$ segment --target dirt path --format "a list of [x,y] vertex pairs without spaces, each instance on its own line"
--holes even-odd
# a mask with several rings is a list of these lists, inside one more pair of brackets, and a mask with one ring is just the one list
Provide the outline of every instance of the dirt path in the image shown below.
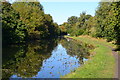
[[[120,80],[120,54],[117,53],[119,52],[114,51],[114,50],[111,46],[107,45],[104,46],[111,48],[109,49],[111,49],[116,62],[115,69],[115,73],[114,78],[118,78],[116,79],[113,80]],[[105,41],[102,39],[98,39],[101,41]],[[90,38],[92,37],[87,36],[86,37]],[[97,40],[99,40],[95,38],[94,38],[91,38]],[[84,37],[86,36],[81,36]]]
[[120,80],[120,54],[119,56],[118,52],[114,51],[112,47],[108,46],[110,48],[111,48],[113,54],[115,58],[116,63],[115,72],[114,78],[118,78]]
[[[115,59],[116,65],[115,65],[115,74],[113,78],[116,78],[114,80],[120,80],[120,54],[118,54],[118,52],[114,51],[113,47],[109,46],[109,45],[105,45],[106,47],[109,47],[112,50],[112,52]],[[103,39],[100,39],[100,41],[105,41]],[[96,40],[99,40],[95,38],[91,38]],[[86,36],[90,38],[92,37]],[[84,37],[84,36],[83,36]],[[117,79],[116,79],[117,78]]]
[[115,74],[113,78],[114,78],[116,79],[112,79],[115,80],[117,79],[115,78],[119,78],[116,80],[119,80],[120,80],[120,54],[119,56],[118,52],[114,51],[114,50],[111,46],[107,45],[104,45],[108,47],[112,50],[112,53],[115,59],[116,64],[115,67]]
[[115,78],[119,78],[119,80],[120,80],[120,55],[118,53],[114,52],[112,53],[114,54],[116,61],[116,69]]
[[114,78],[119,78],[120,80],[120,76],[118,72],[119,72],[120,66],[120,62],[119,64],[120,60],[119,62],[120,57],[117,52],[113,51],[112,52],[115,58],[116,64],[116,66]]
[[119,80],[120,80],[120,55],[118,53],[118,76]]

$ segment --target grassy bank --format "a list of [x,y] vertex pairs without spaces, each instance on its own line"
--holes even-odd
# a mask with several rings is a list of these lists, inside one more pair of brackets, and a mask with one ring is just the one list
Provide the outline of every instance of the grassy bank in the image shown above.
[[65,78],[112,78],[114,76],[115,70],[115,61],[114,57],[112,53],[112,50],[108,47],[111,46],[113,47],[114,45],[111,44],[106,42],[106,41],[99,39],[97,39],[89,37],[83,36],[79,36],[81,37],[68,37],[71,38],[82,41],[83,42],[94,45],[95,46],[97,47],[91,52],[95,53],[89,61],[88,61],[82,66],[77,69],[76,70],[76,71],[71,73],[64,76],[62,77]]
[[120,56],[120,51],[118,53]]

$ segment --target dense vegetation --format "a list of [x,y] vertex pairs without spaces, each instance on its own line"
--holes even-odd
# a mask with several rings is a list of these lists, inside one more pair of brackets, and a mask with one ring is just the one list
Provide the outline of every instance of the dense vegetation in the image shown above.
[[120,1],[118,2],[100,2],[95,14],[95,16],[90,16],[92,15],[87,14],[84,12],[80,14],[80,17],[73,16],[69,17],[67,22],[63,23],[60,27],[62,31],[66,32],[72,36],[85,35],[89,35],[94,37],[98,37],[107,39],[107,41],[115,41],[119,46],[120,42],[120,14],[119,16],[120,12]]
[[3,43],[18,43],[25,42],[27,40],[34,40],[44,38],[46,38],[58,35],[60,34],[60,29],[58,28],[58,24],[53,22],[52,16],[48,15],[50,14],[45,14],[43,8],[43,6],[38,2],[15,2],[12,4],[11,4],[8,2],[1,2],[2,6],[2,10],[1,14],[2,16],[2,23]]
[[39,3],[41,2],[15,2],[12,4],[11,4],[8,2],[2,2],[2,10],[0,15],[2,16],[2,20],[1,21],[2,23],[3,43],[18,43],[23,42],[27,40],[31,40],[40,39],[46,38],[54,36],[57,36],[61,34],[70,34],[71,36],[88,35],[95,37],[98,37],[107,39],[107,41],[115,41],[119,46],[120,42],[120,15],[119,17],[120,9],[120,1],[118,2],[100,2],[98,8],[97,8],[95,16],[92,16],[83,12],[80,15],[80,17],[72,16],[68,18],[68,21],[63,23],[62,25],[58,26],[58,24],[53,22],[52,16],[48,15],[50,14],[45,14],[44,11],[43,6]]

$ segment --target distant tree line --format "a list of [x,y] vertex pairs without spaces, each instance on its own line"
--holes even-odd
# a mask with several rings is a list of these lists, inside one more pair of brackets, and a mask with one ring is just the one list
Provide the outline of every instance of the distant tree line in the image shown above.
[[83,12],[80,14],[80,17],[72,16],[68,18],[67,22],[65,22],[61,25],[60,26],[61,30],[65,32],[66,32],[72,36],[87,35],[91,35],[89,36],[104,38],[108,40],[106,41],[115,41],[116,43],[116,44],[120,45],[120,1],[118,2],[100,2],[95,14],[95,16],[92,16]]
[[5,44],[12,43],[22,43],[29,40],[33,40],[47,38],[56,36],[60,35],[60,30],[58,26],[58,24],[53,22],[52,16],[48,15],[50,14],[45,14],[43,8],[43,6],[39,3],[41,2],[15,2],[11,4],[8,2],[1,2],[0,4],[3,6],[0,6],[2,9],[1,13],[0,11],[0,16],[2,17],[2,21],[1,19],[0,23],[2,23],[2,37],[3,43],[7,43]]

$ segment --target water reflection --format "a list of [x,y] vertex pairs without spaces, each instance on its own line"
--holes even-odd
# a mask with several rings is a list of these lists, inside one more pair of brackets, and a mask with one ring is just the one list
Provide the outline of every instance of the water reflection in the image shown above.
[[21,45],[4,47],[3,50],[3,76],[2,76],[3,78],[7,77],[14,78],[31,78],[29,77],[38,78],[58,78],[63,75],[67,74],[72,71],[79,66],[84,63],[84,60],[88,60],[87,59],[89,56],[90,55],[88,51],[89,50],[87,45],[76,41],[72,40],[67,41],[66,39],[53,39],[49,40],[44,40],[33,42],[28,43],[25,45]]
[[62,39],[60,42],[63,46],[64,47],[66,48],[68,54],[72,56],[77,56],[77,58],[79,58],[80,65],[81,64],[85,63],[84,62],[84,60],[88,59],[90,55],[89,50],[93,49],[94,47],[92,45],[86,44],[84,42],[84,44],[81,42],[76,40],[68,39],[67,38],[67,42],[65,39]]

